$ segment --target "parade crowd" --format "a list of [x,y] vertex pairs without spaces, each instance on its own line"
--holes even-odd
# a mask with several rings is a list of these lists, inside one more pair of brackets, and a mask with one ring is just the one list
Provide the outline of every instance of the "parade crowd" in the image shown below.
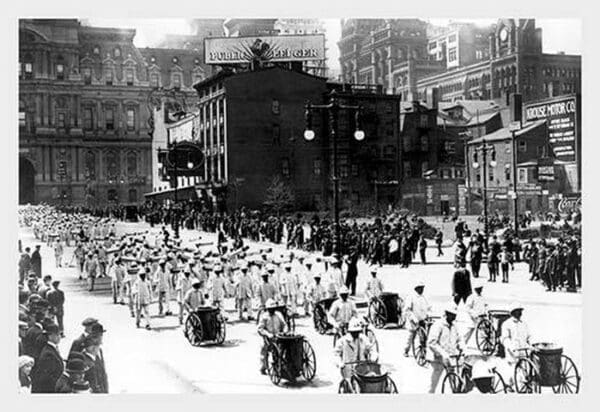
[[[333,254],[333,223],[314,217],[311,221],[241,211],[230,214],[201,213],[196,210],[185,211],[183,225],[189,229],[217,234],[216,247],[200,238],[186,246],[165,227],[172,216],[145,205],[139,212],[153,225],[160,225],[153,232],[129,233],[118,237],[114,218],[73,211],[60,211],[48,206],[30,206],[19,211],[20,224],[31,228],[37,241],[53,249],[56,267],[74,264],[78,281],[85,282],[89,291],[94,291],[96,278],[110,277],[113,303],[126,306],[136,326],[151,329],[150,304],[157,303],[158,316],[176,315],[182,325],[189,314],[206,305],[222,309],[226,298],[234,298],[236,311],[241,321],[259,317],[259,335],[269,338],[285,330],[286,323],[275,309],[280,304],[287,306],[292,314],[310,316],[322,299],[335,299],[327,314],[330,324],[343,331],[344,338],[336,342],[335,353],[341,369],[350,359],[361,360],[373,357],[373,345],[362,333],[364,326],[350,297],[356,294],[359,258],[371,264],[365,295],[372,299],[384,292],[383,282],[377,278],[378,268],[385,263],[408,267],[419,253],[420,263],[426,264],[428,242],[425,236],[426,226],[418,217],[397,215],[369,223],[341,224],[340,255]],[[102,336],[106,331],[97,319],[83,319],[84,332],[73,344],[66,359],[58,352],[58,344],[64,337],[63,317],[65,297],[59,282],[42,270],[40,244],[33,253],[28,246],[22,250],[18,268],[20,313],[19,376],[22,389],[34,393],[82,392],[108,393],[108,382],[102,349]],[[550,290],[564,289],[572,291],[581,286],[581,242],[578,238],[559,239],[557,244],[543,241],[527,243],[522,247],[517,239],[507,236],[501,242],[494,234],[488,243],[479,229],[472,233],[463,222],[457,222],[456,240],[452,249],[455,269],[450,301],[441,320],[434,325],[427,345],[433,367],[430,391],[435,391],[442,372],[449,365],[451,355],[462,348],[471,337],[474,327],[460,337],[453,324],[458,306],[462,301],[475,323],[486,309],[481,272],[483,261],[488,265],[488,281],[495,282],[498,275],[507,284],[515,262],[524,259],[528,262],[532,280],[540,280]],[[424,294],[425,282],[420,279],[402,305],[409,335],[405,355],[417,328],[431,317],[431,304]],[[529,339],[526,327],[519,322],[523,307],[516,302],[510,307],[513,319],[503,331],[506,348],[518,347]],[[272,248],[250,249],[246,241],[269,242],[288,246],[287,253],[274,253]],[[442,254],[443,232],[433,230],[433,237],[438,256]],[[261,352],[260,373],[266,373],[266,340]],[[63,258],[65,247],[74,247],[69,263]]]

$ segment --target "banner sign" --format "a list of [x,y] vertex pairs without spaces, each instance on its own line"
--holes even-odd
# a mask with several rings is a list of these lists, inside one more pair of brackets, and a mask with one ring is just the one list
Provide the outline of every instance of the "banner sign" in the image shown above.
[[244,37],[205,38],[205,64],[234,64],[247,63],[253,60],[279,62],[304,61],[325,60],[325,38],[323,34],[317,35],[263,36]]
[[561,213],[566,213],[572,210],[581,208],[581,195],[577,194],[573,195],[566,195],[562,198],[558,204],[558,211]]
[[554,167],[553,165],[549,166],[540,166],[542,165],[538,166],[538,180],[541,181],[553,181],[555,180],[554,171]]
[[559,98],[544,102],[526,105],[524,111],[526,121],[547,120],[549,142],[555,156],[559,160],[573,163],[576,159],[577,114],[577,103],[575,95],[566,97]]

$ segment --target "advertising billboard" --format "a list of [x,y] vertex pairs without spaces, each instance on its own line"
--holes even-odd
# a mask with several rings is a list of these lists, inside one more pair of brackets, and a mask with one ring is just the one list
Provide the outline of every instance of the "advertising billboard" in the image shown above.
[[567,162],[575,162],[577,158],[578,114],[577,96],[569,95],[526,105],[524,109],[524,113],[525,121],[547,120],[549,143],[556,159]]
[[247,63],[254,60],[278,62],[325,60],[325,38],[323,34],[316,35],[297,35],[238,37],[218,38],[205,38],[205,63],[222,65]]

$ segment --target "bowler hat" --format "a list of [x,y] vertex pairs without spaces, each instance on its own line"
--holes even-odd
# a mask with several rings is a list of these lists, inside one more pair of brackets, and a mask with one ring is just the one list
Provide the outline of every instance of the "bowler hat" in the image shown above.
[[87,367],[82,359],[72,358],[70,358],[67,362],[65,370],[68,372],[82,373],[85,372],[90,368]]
[[98,335],[106,332],[108,331],[103,328],[103,325],[97,322],[97,323],[92,324],[91,327],[90,335]]
[[82,392],[89,391],[90,387],[89,382],[87,381],[79,381],[81,382],[75,381],[77,382],[73,382],[72,387],[74,391],[78,392]]
[[98,320],[92,317],[88,317],[82,321],[82,326],[90,326],[94,324],[98,323]]
[[47,324],[44,329],[43,334],[47,335],[54,334],[60,334],[60,331],[59,326],[53,323],[49,323],[51,324]]
[[80,360],[84,360],[84,356],[81,352],[75,351],[74,351],[70,353],[68,357],[68,360],[76,359]]

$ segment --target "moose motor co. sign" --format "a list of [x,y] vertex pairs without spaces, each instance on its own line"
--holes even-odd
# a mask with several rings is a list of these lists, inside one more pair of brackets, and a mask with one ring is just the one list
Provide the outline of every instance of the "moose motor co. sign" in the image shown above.
[[323,34],[318,35],[265,36],[243,37],[215,38],[205,38],[205,64],[240,64],[258,60],[262,61],[283,62],[325,60],[325,38]]

